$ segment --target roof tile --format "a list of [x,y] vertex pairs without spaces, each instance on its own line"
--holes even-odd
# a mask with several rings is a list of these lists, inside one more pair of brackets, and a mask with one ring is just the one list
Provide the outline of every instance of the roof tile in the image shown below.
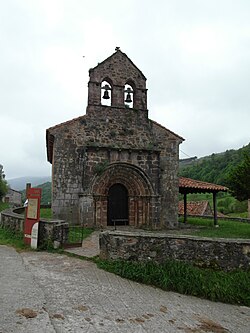
[[215,191],[224,191],[224,192],[228,191],[228,189],[227,187],[211,183],[201,181],[183,177],[179,177],[179,188],[186,189],[202,190]]

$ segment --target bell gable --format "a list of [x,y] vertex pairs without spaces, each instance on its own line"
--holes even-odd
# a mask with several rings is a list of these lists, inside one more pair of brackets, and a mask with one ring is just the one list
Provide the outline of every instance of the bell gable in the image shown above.
[[[95,67],[89,70],[89,75],[90,77],[88,85],[88,106],[99,105],[115,107],[130,108],[141,110],[147,110],[147,98],[146,79],[142,72],[141,72],[127,56],[127,55],[118,49],[115,53]],[[103,103],[103,99],[110,100],[109,106]]]

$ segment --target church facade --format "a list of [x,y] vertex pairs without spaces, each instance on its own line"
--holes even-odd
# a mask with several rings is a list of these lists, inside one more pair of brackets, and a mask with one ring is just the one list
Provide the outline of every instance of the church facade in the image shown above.
[[48,161],[52,164],[52,206],[53,216],[77,224],[82,224],[92,227],[105,227],[111,225],[127,225],[133,227],[161,228],[173,227],[177,224],[178,212],[178,178],[179,144],[183,141],[181,137],[152,120],[148,118],[146,79],[144,75],[124,53],[118,49],[115,53],[89,71],[87,114],[47,129],[46,133]]

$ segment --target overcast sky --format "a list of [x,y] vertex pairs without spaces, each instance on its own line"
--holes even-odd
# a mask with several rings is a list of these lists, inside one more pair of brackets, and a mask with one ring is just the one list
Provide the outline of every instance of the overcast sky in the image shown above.
[[128,0],[124,1],[110,0],[0,0],[0,87],[1,91],[0,106],[0,162],[3,166],[7,179],[23,176],[45,176],[51,174],[51,165],[47,162],[45,135],[46,128],[86,113],[88,70],[112,54],[118,45],[147,77],[149,117],[185,138],[185,142],[181,146],[180,158],[195,155],[199,157],[234,148],[240,148],[250,142],[250,83],[250,0]]

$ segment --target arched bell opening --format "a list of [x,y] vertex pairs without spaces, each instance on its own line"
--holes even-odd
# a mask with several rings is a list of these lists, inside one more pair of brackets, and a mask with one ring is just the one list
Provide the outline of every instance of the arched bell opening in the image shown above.
[[129,217],[128,196],[128,192],[127,188],[123,185],[119,183],[117,183],[112,185],[109,189],[108,194],[107,221],[107,225],[111,226],[122,225],[128,225]]
[[108,81],[104,80],[103,80],[101,84],[101,105],[107,106],[111,106],[112,104],[112,87],[110,83]]
[[130,84],[126,84],[124,88],[124,103],[125,107],[129,108],[133,108],[134,104],[134,90]]

